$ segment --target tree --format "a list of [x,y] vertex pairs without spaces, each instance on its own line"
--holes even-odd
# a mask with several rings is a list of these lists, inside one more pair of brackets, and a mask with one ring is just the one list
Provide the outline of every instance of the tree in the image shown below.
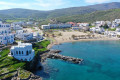
[[61,32],[60,34],[59,32],[59,36],[62,36]]
[[109,27],[106,23],[103,27],[103,25],[99,26],[105,28],[103,29],[108,29]]
[[74,35],[72,35],[73,40],[76,36]]
[[92,26],[90,22],[89,25],[90,26]]
[[119,26],[120,28],[120,23]]
[[54,33],[53,35],[52,33],[52,37],[55,37]]

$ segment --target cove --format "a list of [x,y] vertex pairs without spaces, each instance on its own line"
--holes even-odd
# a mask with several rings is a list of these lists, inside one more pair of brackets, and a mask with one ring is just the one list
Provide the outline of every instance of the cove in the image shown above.
[[34,73],[44,78],[42,79],[44,80],[120,80],[120,41],[84,41],[82,42],[74,42],[64,43],[60,45],[56,45],[51,48],[53,49],[57,49],[63,51],[60,54],[67,56],[75,57],[76,58],[80,58],[84,59],[84,60],[83,64],[74,64],[60,60],[52,59],[47,59],[43,64],[44,70],[42,71],[37,71]]

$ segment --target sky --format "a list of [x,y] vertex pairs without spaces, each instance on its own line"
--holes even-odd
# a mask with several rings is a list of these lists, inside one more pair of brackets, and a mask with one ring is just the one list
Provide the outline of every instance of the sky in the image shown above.
[[0,0],[0,10],[6,9],[17,8],[33,9],[36,10],[47,10],[45,11],[50,10],[58,9],[72,7],[77,7],[91,5],[104,3],[115,2],[120,2],[120,0]]

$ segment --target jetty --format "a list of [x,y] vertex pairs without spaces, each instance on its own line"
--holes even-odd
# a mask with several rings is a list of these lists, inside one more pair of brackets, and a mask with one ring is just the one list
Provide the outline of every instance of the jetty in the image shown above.
[[68,56],[65,56],[58,53],[62,52],[59,50],[50,50],[49,52],[42,55],[41,57],[42,57],[41,61],[43,62],[46,58],[57,59],[58,59],[69,62],[76,64],[81,64],[83,60],[83,59],[76,58]]
[[58,54],[54,53],[56,54],[50,54],[48,58],[55,59],[59,59],[69,62],[77,64],[80,64],[83,60],[84,59],[75,58],[67,56],[65,56]]

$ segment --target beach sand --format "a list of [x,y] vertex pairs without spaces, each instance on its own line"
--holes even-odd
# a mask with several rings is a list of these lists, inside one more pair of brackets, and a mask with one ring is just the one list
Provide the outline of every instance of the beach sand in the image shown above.
[[72,35],[77,35],[75,36],[84,35],[88,35],[88,33],[80,32],[76,31],[68,32],[61,32],[63,31],[59,32],[63,35],[61,36],[54,37],[54,41],[51,41],[51,44],[46,48],[50,49],[53,45],[58,45],[62,43],[69,42],[83,41],[89,41],[102,40],[120,40],[118,38],[114,37],[111,38],[104,35],[98,34],[93,34],[96,36],[93,38],[87,39],[89,38],[85,39],[81,39],[75,40],[72,38]]

